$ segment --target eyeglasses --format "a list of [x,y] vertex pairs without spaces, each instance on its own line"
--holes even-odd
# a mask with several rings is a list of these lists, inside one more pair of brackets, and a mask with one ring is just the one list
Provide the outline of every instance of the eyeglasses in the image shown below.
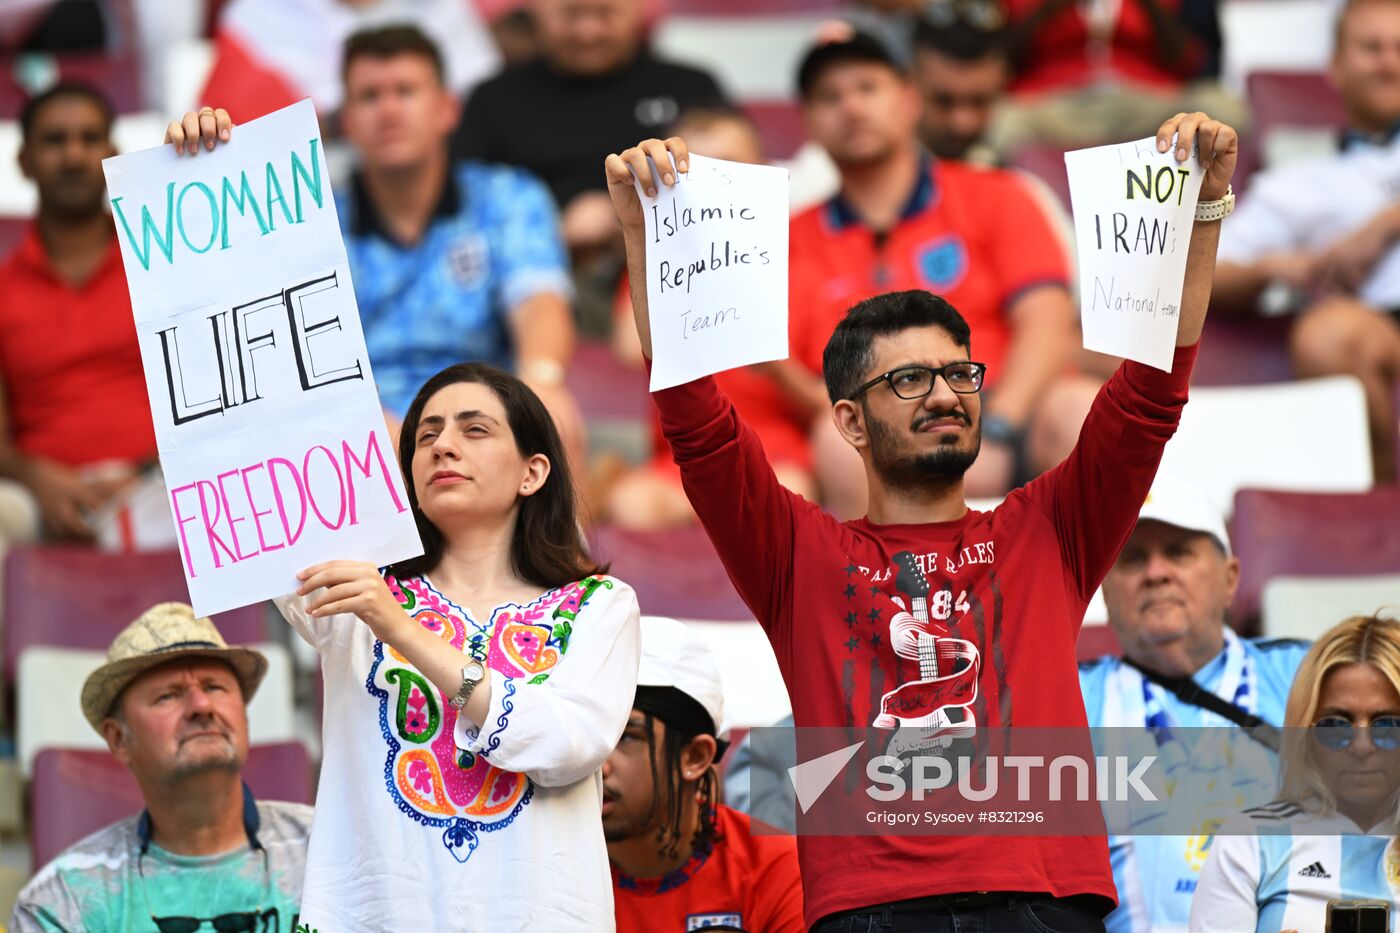
[[961,22],[981,32],[993,33],[1005,26],[1005,15],[1001,5],[990,0],[929,0],[923,6],[919,16],[931,26],[945,29]]
[[853,401],[880,382],[887,382],[898,397],[911,400],[926,397],[932,390],[937,376],[942,376],[952,391],[959,394],[973,394],[980,391],[986,369],[984,363],[960,361],[947,364],[939,368],[920,366],[906,366],[880,375],[859,387],[847,399]]
[[1372,744],[1379,750],[1390,751],[1400,748],[1400,716],[1380,716],[1371,721],[1369,727],[1360,727],[1341,717],[1325,717],[1314,724],[1314,735],[1317,742],[1325,748],[1332,750],[1346,750],[1352,745],[1357,731],[1364,728],[1368,731]]
[[[144,858],[146,853],[143,849],[138,857],[138,871],[148,914],[159,933],[195,933],[206,923],[210,924],[217,933],[252,933],[259,928],[259,921],[263,921],[261,930],[274,930],[279,928],[277,909],[259,907],[254,911],[231,912],[207,918],[176,916],[157,917],[151,907],[144,874]],[[263,855],[266,892],[265,899],[270,899],[272,886],[268,853],[265,848],[259,847]]]

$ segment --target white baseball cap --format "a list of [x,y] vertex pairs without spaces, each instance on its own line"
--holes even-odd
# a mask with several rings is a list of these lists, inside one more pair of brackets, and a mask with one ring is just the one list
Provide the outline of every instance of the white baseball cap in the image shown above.
[[1155,481],[1140,511],[1139,521],[1153,520],[1184,529],[1207,534],[1214,538],[1227,555],[1231,554],[1231,546],[1223,514],[1197,485],[1173,478],[1159,476]]
[[706,644],[695,632],[681,622],[666,617],[644,616],[641,620],[641,655],[637,682],[639,687],[673,687],[698,702],[711,717],[718,738],[724,726],[722,681],[715,657]]

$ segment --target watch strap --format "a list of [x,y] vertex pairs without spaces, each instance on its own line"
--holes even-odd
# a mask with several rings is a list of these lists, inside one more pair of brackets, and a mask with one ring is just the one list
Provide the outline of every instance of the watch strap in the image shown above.
[[1196,206],[1194,218],[1195,222],[1212,222],[1221,220],[1233,211],[1236,199],[1231,185],[1229,186],[1225,195],[1219,199],[1207,201],[1199,201]]
[[[478,661],[473,661],[463,667],[462,672],[462,681],[458,691],[449,701],[449,706],[456,711],[460,711],[468,701],[479,682],[485,678],[484,667]],[[482,674],[473,678],[470,673],[474,664],[483,670]]]

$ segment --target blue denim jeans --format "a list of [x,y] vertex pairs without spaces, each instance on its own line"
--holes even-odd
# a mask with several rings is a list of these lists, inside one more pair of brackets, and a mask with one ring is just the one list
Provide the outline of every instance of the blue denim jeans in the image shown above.
[[956,897],[921,899],[918,904],[883,905],[844,912],[824,918],[812,927],[811,933],[1104,933],[1102,916],[1083,898],[1060,899],[1044,894],[1007,894],[1001,902],[971,906],[957,906]]

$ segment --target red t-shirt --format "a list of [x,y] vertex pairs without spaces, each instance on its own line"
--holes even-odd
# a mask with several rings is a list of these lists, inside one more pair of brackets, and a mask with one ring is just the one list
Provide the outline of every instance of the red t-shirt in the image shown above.
[[[1179,348],[1170,374],[1128,361],[1102,388],[1083,426],[1077,446],[1064,462],[1012,493],[991,512],[970,511],[957,521],[882,527],[864,519],[843,524],[776,483],[756,439],[709,378],[653,393],[691,501],[738,591],[770,638],[789,693],[796,726],[859,728],[884,724],[882,697],[921,677],[916,653],[892,647],[910,618],[906,564],[916,562],[940,628],[961,646],[976,646],[976,697],[967,708],[978,726],[1087,727],[1074,650],[1087,603],[1129,536],[1187,396],[1196,348]],[[807,923],[834,912],[924,896],[982,891],[1025,891],[1116,898],[1104,837],[851,835],[842,837],[798,836]]]
[[[1036,93],[1069,90],[1100,82],[1144,85],[1166,91],[1180,86],[1184,78],[1196,73],[1203,61],[1203,47],[1191,36],[1180,61],[1170,62],[1163,60],[1152,23],[1141,0],[1117,0],[1109,43],[1105,44],[1091,37],[1089,24],[1079,4],[1068,4],[1033,33],[1025,58],[1010,88],[1015,93]],[[1006,0],[1007,13],[1013,27],[1028,18],[1043,4],[1043,0]],[[1181,0],[1157,0],[1167,17],[1180,17]]]
[[972,329],[972,359],[988,364],[987,385],[994,385],[1013,332],[1006,311],[1026,289],[1048,284],[1069,288],[1071,271],[1065,244],[1026,180],[1013,171],[977,167],[955,162],[934,161],[923,175],[898,224],[881,238],[864,226],[839,197],[795,216],[790,227],[790,323],[792,357],[819,374],[825,343],[851,306],[864,299],[890,291],[925,289],[946,298],[963,316]]
[[802,893],[795,841],[791,836],[755,836],[750,833],[748,816],[721,804],[717,808],[716,828],[722,838],[707,857],[693,857],[690,863],[660,879],[633,879],[613,869],[613,887],[618,933],[679,933],[724,924],[756,933],[803,933],[807,928],[803,920]]
[[0,272],[0,366],[10,438],[22,453],[76,466],[111,460],[139,463],[157,456],[148,396],[125,275],[114,230],[106,257],[88,281],[75,288],[58,277],[33,225]]

